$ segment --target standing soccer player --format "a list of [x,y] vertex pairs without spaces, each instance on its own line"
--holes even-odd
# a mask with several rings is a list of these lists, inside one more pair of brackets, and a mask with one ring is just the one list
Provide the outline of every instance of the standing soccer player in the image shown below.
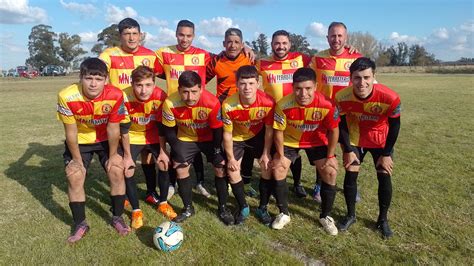
[[293,75],[293,93],[286,96],[278,102],[275,110],[274,133],[274,139],[276,151],[273,158],[273,174],[276,181],[275,190],[275,195],[280,212],[272,224],[273,229],[282,229],[290,220],[288,208],[286,177],[290,165],[298,156],[298,150],[303,149],[306,153],[311,164],[316,166],[315,170],[319,171],[322,177],[322,201],[321,212],[319,221],[325,230],[332,235],[337,235],[337,228],[330,216],[336,193],[335,187],[338,164],[335,155],[335,151],[339,135],[338,123],[340,118],[333,102],[322,94],[316,91],[316,79],[315,72],[309,68],[300,68]]
[[[152,154],[155,160],[159,162],[159,168],[158,180],[160,191],[159,202],[157,210],[170,219],[176,218],[176,214],[171,206],[167,202],[167,196],[170,182],[168,172],[169,157],[166,150],[166,144],[163,135],[161,122],[162,112],[162,104],[166,98],[166,95],[159,87],[155,86],[155,76],[151,68],[144,66],[138,66],[131,74],[132,82],[132,86],[124,90],[127,100],[125,103],[129,114],[126,120],[122,124],[122,144],[124,148],[124,159],[125,165],[135,166],[135,162],[139,154],[145,151]],[[133,174],[133,170],[126,170],[127,195],[133,195],[129,197],[132,206],[139,206],[138,197],[132,193],[136,193],[136,184]],[[139,209],[132,210],[132,228],[139,229],[143,224],[142,218],[144,213]]]
[[[163,105],[163,116],[162,121],[166,139],[170,143],[173,166],[177,173],[178,191],[184,206],[183,211],[173,220],[177,222],[182,222],[194,214],[194,208],[192,204],[192,181],[189,176],[189,169],[191,164],[197,153],[203,152],[206,156],[208,161],[213,163],[215,174],[215,179],[221,178],[225,178],[225,173],[224,168],[225,164],[223,152],[221,148],[222,142],[222,126],[220,104],[217,98],[202,87],[202,81],[199,75],[193,71],[184,71],[180,76],[178,80],[179,87],[177,92],[168,96]],[[222,191],[217,187],[217,192],[219,198],[221,196]],[[227,186],[224,191],[227,193]]]
[[[297,69],[308,66],[311,58],[308,56],[298,52],[290,52],[291,45],[290,38],[290,34],[284,30],[279,30],[273,33],[271,45],[272,47],[272,56],[267,58],[258,60],[256,65],[259,72],[262,75],[264,91],[273,97],[276,103],[285,96],[293,92],[293,75]],[[291,169],[294,181],[294,191],[298,197],[306,197],[307,193],[301,184],[301,167],[302,169],[301,157],[298,156],[291,164]]]
[[363,57],[354,61],[350,68],[350,77],[353,85],[339,91],[336,95],[336,101],[341,113],[341,119],[340,126],[342,143],[344,148],[343,163],[346,170],[344,181],[344,194],[347,207],[347,216],[338,224],[339,230],[346,231],[356,221],[355,208],[357,185],[357,179],[361,164],[368,151],[372,154],[379,184],[378,188],[379,214],[377,226],[384,238],[389,238],[393,234],[388,223],[387,213],[391,202],[392,192],[391,178],[393,169],[393,163],[392,159],[393,149],[397,139],[400,127],[400,121],[401,103],[398,94],[382,84],[374,84],[376,67],[374,62],[368,58]]
[[[241,175],[241,168],[242,158],[249,153],[251,159],[258,158],[262,171],[262,176],[260,183],[271,183],[270,151],[273,138],[273,126],[274,100],[264,92],[258,89],[259,85],[259,74],[254,66],[242,66],[237,71],[236,75],[238,92],[225,100],[222,106],[222,114],[224,126],[224,147],[227,157],[227,172],[230,179],[231,186],[240,208],[235,217],[235,224],[242,224],[249,214],[249,208],[245,200],[244,191],[244,186]],[[219,199],[219,216],[224,223],[229,224],[233,223],[232,216],[226,207],[227,193],[222,193]],[[259,194],[265,198],[261,202],[262,207],[257,211],[257,215],[262,219],[265,224],[270,224],[271,220],[266,208],[270,194],[270,190],[266,190]],[[216,185],[221,192],[227,191],[227,183],[225,179],[220,178],[216,178]],[[265,185],[265,188],[270,186]]]
[[[328,42],[330,48],[320,52],[311,58],[311,62],[310,67],[313,68],[316,73],[317,79],[317,90],[333,100],[338,91],[350,85],[350,75],[349,68],[353,61],[362,56],[359,52],[354,52],[355,49],[347,45],[347,29],[345,24],[341,22],[332,22],[328,28],[327,42]],[[320,188],[320,180],[318,177],[313,192],[313,197],[317,202],[321,202]]]
[[120,235],[127,235],[131,230],[122,218],[125,195],[124,172],[123,160],[118,148],[120,135],[120,121],[124,119],[126,113],[122,91],[106,83],[108,73],[106,64],[97,58],[89,58],[82,62],[80,68],[80,82],[67,87],[58,93],[57,113],[58,119],[63,123],[66,136],[64,158],[66,175],[68,182],[68,191],[69,203],[76,228],[67,240],[70,243],[78,242],[85,234],[90,229],[85,219],[85,197],[84,184],[87,170],[94,154],[98,154],[101,165],[105,169],[110,182],[110,192],[112,204],[112,225]]
[[[135,20],[131,18],[125,18],[118,23],[118,27],[120,38],[120,46],[108,48],[101,53],[99,57],[106,63],[109,70],[109,83],[123,90],[131,86],[131,74],[134,69],[139,66],[148,66],[156,72],[156,65],[158,62],[156,55],[153,51],[140,45],[141,38],[142,36],[139,23]],[[158,204],[159,200],[156,191],[156,180],[157,178],[155,164],[152,155],[148,150],[144,150],[141,157],[142,167],[146,181],[147,193],[145,199],[147,203],[154,205]],[[136,186],[130,188],[131,180],[126,176],[127,196],[134,210],[139,210],[138,200],[132,197],[137,197]]]

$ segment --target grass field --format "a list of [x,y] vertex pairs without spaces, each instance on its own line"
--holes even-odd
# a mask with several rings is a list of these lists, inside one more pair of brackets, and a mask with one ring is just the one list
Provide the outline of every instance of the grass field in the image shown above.
[[[217,201],[209,168],[206,180],[214,195],[210,200],[195,194],[196,215],[183,225],[185,240],[180,250],[168,254],[160,252],[152,245],[153,227],[166,220],[150,206],[141,202],[146,218],[146,226],[126,237],[119,237],[109,225],[109,207],[108,184],[99,164],[95,161],[86,182],[87,206],[86,213],[92,231],[75,246],[68,246],[65,241],[71,229],[72,219],[68,205],[62,159],[64,135],[62,126],[55,118],[56,93],[76,78],[0,79],[1,132],[0,177],[1,208],[0,213],[0,264],[204,264],[347,264],[430,264],[472,265],[474,261],[473,193],[474,189],[474,113],[474,75],[382,74],[376,78],[399,93],[403,102],[402,127],[395,155],[396,166],[393,179],[394,195],[389,217],[395,236],[387,241],[382,240],[374,225],[378,213],[377,184],[371,160],[366,160],[359,178],[359,189],[363,199],[357,206],[358,221],[349,232],[332,237],[324,233],[317,221],[319,206],[309,198],[297,199],[290,191],[290,210],[293,220],[284,230],[278,231],[263,227],[252,214],[245,226],[225,227],[216,217]],[[333,215],[337,220],[346,213],[343,194],[338,191]],[[303,182],[309,193],[314,181],[313,171],[304,160]],[[140,196],[146,192],[141,169],[138,173]],[[170,201],[178,210],[182,207],[180,198],[176,196]],[[248,201],[253,211],[258,203],[254,198]],[[338,175],[338,186],[342,187],[343,170]],[[277,213],[273,203],[270,212]]]

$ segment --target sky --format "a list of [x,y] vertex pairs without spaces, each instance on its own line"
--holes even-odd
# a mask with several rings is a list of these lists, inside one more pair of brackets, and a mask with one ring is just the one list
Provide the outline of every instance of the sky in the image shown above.
[[473,0],[400,0],[396,1],[372,0],[346,1],[294,0],[222,0],[218,1],[144,0],[112,1],[84,0],[0,0],[0,69],[7,69],[24,64],[29,55],[28,48],[28,37],[33,26],[43,24],[50,25],[55,33],[67,32],[71,35],[78,34],[82,39],[82,47],[88,51],[97,42],[97,34],[110,25],[126,17],[132,17],[140,23],[142,31],[146,33],[145,46],[153,51],[163,46],[176,44],[175,31],[177,22],[182,19],[192,20],[196,26],[194,45],[212,52],[221,52],[224,32],[228,27],[236,27],[242,29],[245,41],[253,41],[261,32],[270,38],[274,31],[282,29],[307,37],[311,47],[320,50],[329,48],[326,40],[327,26],[334,21],[340,21],[346,24],[349,32],[368,32],[385,45],[389,46],[403,41],[409,45],[421,44],[438,59],[446,61],[453,61],[463,57],[474,57],[474,29]]

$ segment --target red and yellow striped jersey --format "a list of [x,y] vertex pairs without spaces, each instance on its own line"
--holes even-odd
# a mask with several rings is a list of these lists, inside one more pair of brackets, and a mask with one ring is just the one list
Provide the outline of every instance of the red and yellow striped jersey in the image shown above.
[[401,104],[399,96],[396,92],[381,84],[374,84],[372,94],[368,99],[362,100],[358,99],[353,93],[353,87],[351,86],[343,89],[337,93],[335,99],[341,114],[345,115],[349,131],[351,145],[367,148],[384,148],[388,132],[388,118],[395,118],[400,116],[401,110]]
[[202,142],[213,141],[212,129],[223,127],[220,110],[221,106],[216,96],[204,89],[203,88],[199,101],[193,106],[188,106],[182,101],[179,93],[177,92],[170,95],[165,101],[163,105],[162,124],[168,127],[178,126],[177,136],[179,140],[190,142]]
[[256,65],[258,72],[262,75],[264,91],[274,98],[276,102],[293,91],[293,74],[298,69],[309,65],[311,59],[309,56],[296,52],[290,52],[285,60],[278,60],[271,56],[265,59],[261,59],[257,61]]
[[183,52],[179,50],[176,45],[173,45],[157,49],[156,54],[158,61],[157,73],[166,75],[167,89],[167,94],[170,95],[177,91],[178,85],[178,79],[182,72],[189,70],[197,72],[201,78],[202,82],[202,88],[205,88],[206,76],[206,67],[212,59],[210,53],[202,49],[191,46],[189,50]]
[[124,97],[123,92],[119,89],[110,85],[105,85],[103,92],[97,98],[90,100],[82,94],[82,86],[78,83],[71,85],[60,91],[58,95],[57,112],[57,119],[66,124],[77,124],[78,132],[78,144],[91,144],[108,140],[107,133],[107,123],[118,123],[125,118],[126,112],[124,104]]
[[294,94],[287,95],[276,104],[273,127],[274,129],[284,131],[284,145],[289,147],[298,148],[307,148],[328,145],[328,140],[326,134],[327,130],[338,127],[339,119],[339,115],[334,102],[320,93],[315,92],[314,101],[306,106],[302,106],[297,103]]
[[240,98],[238,92],[225,100],[222,105],[222,118],[224,126],[224,131],[228,132],[232,132],[234,142],[235,141],[244,141],[253,137],[259,133],[265,125],[273,125],[274,110],[275,104],[274,100],[267,94],[261,90],[257,90],[257,94],[256,101],[249,106],[245,106],[240,102]]
[[234,94],[237,90],[236,79],[235,74],[240,67],[246,65],[253,65],[249,58],[245,56],[246,55],[242,52],[234,59],[230,59],[223,53],[216,56],[212,59],[210,63],[207,67],[206,76],[206,82],[210,81],[212,78],[217,77],[216,96],[222,101],[228,97]]
[[137,99],[134,92],[133,87],[129,87],[124,90],[125,96],[126,96],[125,103],[128,113],[126,119],[122,121],[123,123],[132,122],[129,131],[130,144],[141,145],[159,143],[159,134],[157,124],[157,122],[161,122],[162,114],[162,105],[166,97],[166,93],[160,88],[156,86],[152,94],[148,100],[144,102]]
[[141,46],[138,49],[135,53],[127,53],[117,46],[118,47],[112,47],[105,50],[100,54],[99,58],[105,62],[108,68],[109,72],[109,83],[118,88],[122,89],[122,90],[130,86],[131,82],[131,74],[133,70],[137,67],[141,65],[147,66],[151,68],[156,70],[155,64],[157,64],[156,55],[153,51],[148,49]]
[[333,100],[336,93],[340,90],[350,85],[350,73],[349,68],[353,61],[362,56],[361,54],[357,53],[349,54],[349,49],[345,48],[344,52],[339,55],[331,55],[330,49],[322,51],[317,54],[311,59],[311,63],[310,65],[316,73],[317,79],[317,90]]

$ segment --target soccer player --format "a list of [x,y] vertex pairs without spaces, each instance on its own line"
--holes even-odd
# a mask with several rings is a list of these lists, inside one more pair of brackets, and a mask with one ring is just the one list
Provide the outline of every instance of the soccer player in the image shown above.
[[166,95],[159,87],[155,86],[155,75],[152,69],[146,66],[139,66],[131,73],[132,86],[124,90],[127,100],[125,103],[129,114],[126,120],[122,122],[122,143],[124,150],[124,159],[125,165],[133,166],[130,171],[126,170],[125,175],[127,194],[133,209],[132,214],[132,220],[131,224],[132,228],[137,229],[143,226],[143,214],[139,207],[139,203],[136,194],[137,189],[135,180],[133,176],[133,168],[138,155],[145,151],[150,152],[159,163],[158,181],[160,190],[159,201],[157,210],[170,219],[172,219],[177,216],[173,209],[167,202],[167,197],[170,181],[169,182],[168,169],[169,157],[166,150],[166,145],[161,128],[162,104],[166,98]]
[[[130,87],[131,83],[131,74],[134,69],[139,66],[148,66],[156,72],[155,64],[158,64],[156,54],[151,50],[140,45],[142,35],[139,23],[135,20],[131,18],[125,18],[118,23],[118,27],[120,38],[120,46],[113,47],[105,49],[99,56],[107,65],[109,72],[109,83],[118,88],[123,89]],[[141,159],[141,164],[146,181],[147,193],[145,199],[147,203],[154,205],[158,204],[159,200],[156,190],[156,178],[157,180],[155,165],[152,155],[148,150],[144,150]],[[139,202],[132,198],[138,194],[128,187],[127,192],[127,196],[130,202]],[[139,208],[138,207],[131,204],[133,209]],[[128,181],[127,186],[131,183]]]
[[288,207],[286,177],[290,165],[298,156],[298,150],[303,149],[306,153],[311,164],[316,166],[322,177],[322,199],[321,212],[319,221],[325,230],[332,235],[337,235],[337,229],[333,219],[329,216],[334,202],[336,192],[335,188],[338,163],[335,154],[339,134],[338,123],[340,118],[333,102],[322,94],[316,91],[316,74],[311,68],[300,68],[293,75],[293,93],[286,96],[276,104],[274,120],[274,139],[276,151],[273,157],[273,173],[275,180],[275,196],[280,212],[272,224],[273,229],[281,229],[290,222]]
[[[226,30],[223,43],[225,50],[224,52],[214,57],[207,66],[206,71],[206,83],[216,77],[217,81],[216,95],[221,103],[227,98],[231,96],[237,92],[236,72],[241,66],[252,65],[252,60],[245,54],[244,49],[243,38],[241,30],[236,28],[230,28]],[[244,189],[247,195],[254,197],[258,194],[251,186],[251,180],[254,157],[249,153],[245,153],[243,158],[241,175],[244,181]]]
[[[347,45],[347,28],[345,24],[341,22],[332,22],[328,28],[328,34],[326,37],[330,48],[320,52],[311,58],[310,68],[313,68],[316,73],[317,79],[317,90],[331,99],[334,99],[336,93],[340,90],[350,85],[350,78],[349,67],[353,61],[363,56],[352,47]],[[317,202],[321,202],[320,188],[320,180],[318,177],[313,192],[313,197]]]
[[[292,79],[294,72],[298,69],[309,65],[311,58],[304,54],[297,52],[290,52],[291,47],[290,34],[284,30],[279,30],[273,33],[271,45],[272,47],[272,54],[270,57],[258,60],[256,64],[257,69],[262,76],[264,91],[273,97],[276,103],[285,96],[293,92]],[[301,184],[301,171],[302,165],[300,156],[299,158],[298,156],[291,166],[294,182],[294,191],[298,197],[306,197],[307,193]]]
[[[267,183],[271,182],[270,151],[273,139],[273,127],[274,100],[264,92],[258,89],[259,85],[259,74],[254,66],[242,66],[237,70],[236,74],[238,92],[225,100],[222,105],[222,115],[224,126],[224,147],[227,157],[227,171],[234,195],[240,208],[235,217],[235,224],[242,224],[249,214],[249,208],[245,200],[244,191],[244,186],[240,172],[242,160],[245,153],[250,154],[252,159],[257,157],[262,170],[262,176],[261,183]],[[230,213],[226,206],[227,193],[223,193],[219,200],[219,216],[224,223],[231,224],[234,222]],[[265,197],[267,201],[257,213],[266,224],[270,224],[271,218],[266,210],[269,194],[266,190],[267,194],[261,193]],[[220,191],[226,191],[227,183],[225,179],[221,178],[216,178],[216,187],[222,187]]]
[[[163,105],[163,116],[162,121],[166,139],[170,143],[172,162],[177,173],[178,191],[183,203],[184,207],[181,213],[172,220],[178,222],[182,222],[194,214],[194,208],[192,204],[192,181],[189,176],[189,171],[190,165],[197,154],[202,152],[206,155],[208,162],[212,162],[215,173],[215,179],[225,177],[224,164],[225,166],[224,155],[221,148],[222,142],[222,126],[220,104],[217,97],[201,87],[202,81],[199,75],[193,71],[184,71],[180,76],[178,80],[178,92],[172,94],[168,96]],[[217,187],[217,192],[219,198],[222,194],[221,188]],[[227,193],[227,186],[224,191]]]
[[346,231],[356,221],[355,206],[357,187],[357,179],[361,164],[368,151],[372,154],[379,184],[378,188],[379,214],[377,226],[384,238],[389,238],[393,234],[388,223],[387,214],[391,202],[392,192],[391,178],[393,170],[393,163],[392,159],[393,149],[397,139],[400,127],[400,121],[401,103],[398,94],[382,84],[375,84],[375,63],[368,58],[363,57],[354,61],[350,68],[350,77],[353,85],[339,91],[336,95],[336,101],[341,114],[340,127],[342,144],[344,148],[343,163],[346,170],[344,181],[344,195],[347,206],[347,214],[338,225],[340,231]]
[[94,154],[98,154],[101,165],[105,169],[110,182],[110,191],[113,215],[111,224],[120,235],[127,235],[131,230],[121,217],[124,209],[125,189],[123,159],[119,151],[120,121],[125,118],[124,96],[121,90],[110,85],[106,85],[108,72],[105,63],[97,58],[89,58],[82,62],[80,68],[80,81],[61,90],[58,95],[57,116],[64,126],[66,139],[65,144],[65,151],[63,155],[68,186],[69,205],[71,209],[75,227],[74,231],[67,240],[70,243],[78,242],[85,235],[89,228],[85,218],[85,197],[84,184],[87,170]]

